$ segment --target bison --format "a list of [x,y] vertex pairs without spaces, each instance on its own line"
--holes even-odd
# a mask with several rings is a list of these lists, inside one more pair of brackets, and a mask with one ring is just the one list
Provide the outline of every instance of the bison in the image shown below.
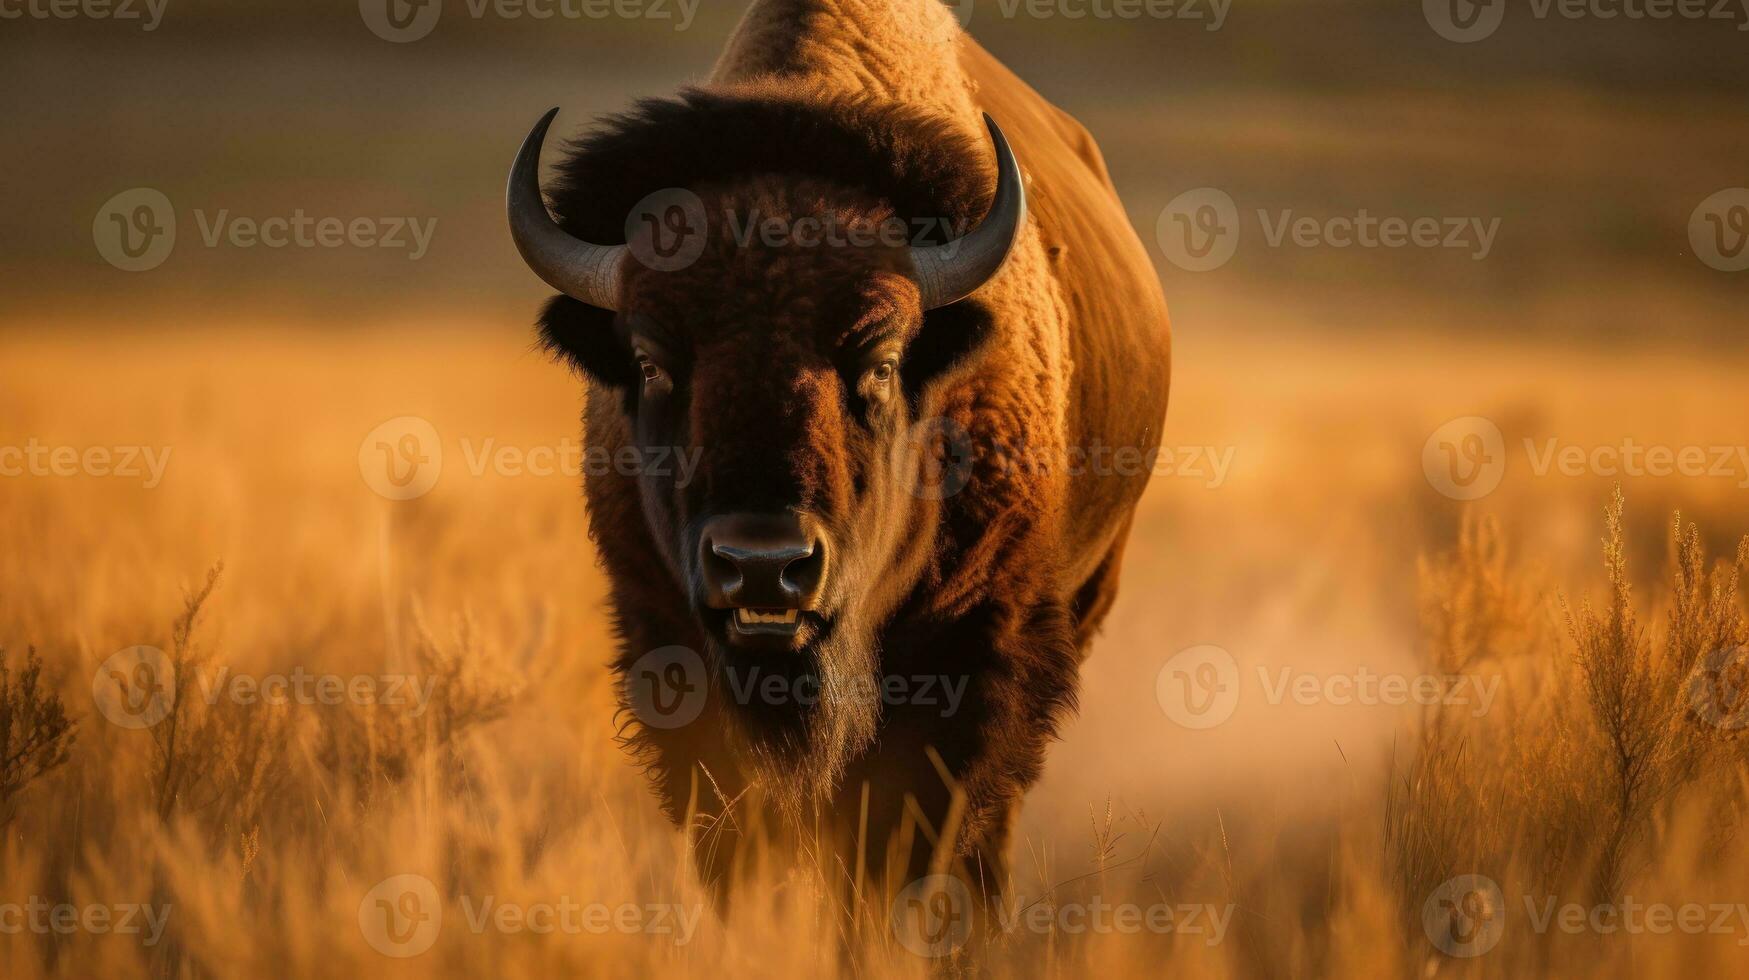
[[1087,465],[1103,446],[1157,452],[1169,393],[1169,325],[1159,281],[1119,201],[1095,140],[973,41],[941,0],[756,0],[706,83],[615,117],[569,145],[543,195],[538,166],[551,112],[529,134],[511,172],[507,202],[514,241],[530,268],[558,292],[538,318],[544,344],[585,376],[587,445],[642,461],[692,452],[695,472],[651,465],[586,477],[585,501],[617,633],[622,738],[649,774],[669,817],[713,836],[696,851],[706,880],[725,882],[749,843],[825,834],[836,860],[888,882],[948,863],[984,896],[1001,890],[1011,821],[1056,732],[1076,704],[1079,666],[1114,596],[1132,515],[1149,477],[1145,469]]

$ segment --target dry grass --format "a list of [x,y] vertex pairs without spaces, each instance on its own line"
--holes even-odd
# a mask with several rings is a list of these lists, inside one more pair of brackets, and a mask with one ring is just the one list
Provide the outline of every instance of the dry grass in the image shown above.
[[[690,871],[688,853],[614,743],[606,625],[573,480],[469,474],[464,438],[547,446],[572,434],[576,391],[516,343],[424,335],[421,345],[287,335],[241,344],[172,337],[131,345],[138,369],[95,368],[89,341],[9,341],[8,360],[33,369],[0,396],[3,439],[175,446],[169,480],[156,492],[97,478],[10,480],[0,502],[0,644],[43,652],[0,674],[0,761],[0,804],[15,810],[0,846],[0,902],[168,906],[161,942],[123,935],[0,933],[0,969],[6,977],[402,976],[927,975],[933,964],[908,952],[885,922],[891,895],[862,895],[809,855],[765,855],[750,864],[731,918],[719,921]],[[1459,511],[1429,492],[1416,469],[1425,432],[1457,413],[1438,387],[1372,363],[1315,362],[1400,389],[1416,420],[1397,434],[1357,403],[1294,414],[1311,356],[1260,379],[1242,344],[1198,354],[1229,387],[1191,377],[1177,410],[1182,442],[1237,445],[1239,466],[1227,487],[1162,480],[1140,514],[1123,600],[1088,670],[1087,706],[1028,804],[1011,915],[1055,924],[993,938],[980,955],[998,974],[1263,976],[1466,972],[1667,975],[1734,966],[1749,933],[1600,935],[1535,929],[1525,903],[1736,902],[1749,890],[1749,856],[1734,832],[1749,794],[1734,715],[1741,664],[1720,655],[1748,644],[1739,579],[1749,544],[1715,565],[1694,525],[1673,522],[1667,574],[1646,575],[1647,549],[1618,496],[1605,512],[1602,594],[1570,603],[1552,582],[1589,582],[1564,534],[1593,538],[1607,483],[1509,485],[1485,504]],[[1375,663],[1409,672],[1502,679],[1486,714],[1437,705],[1372,711],[1247,703],[1219,732],[1187,732],[1165,721],[1151,699],[1154,674],[1176,648],[1224,642],[1246,666],[1275,661],[1326,674]],[[429,497],[398,505],[373,496],[358,477],[357,442],[385,417],[430,417],[446,435],[446,477]],[[212,694],[235,677],[299,670],[356,677],[419,677],[430,696],[412,704],[251,704]],[[483,903],[528,907],[575,901],[677,907],[690,933],[542,933],[473,926]],[[177,678],[171,713],[147,731],[113,725],[93,706],[92,678],[112,652],[144,643],[162,649]],[[1499,883],[1500,945],[1472,961],[1440,953],[1428,939],[1423,908],[1444,881],[1469,873]],[[440,893],[443,925],[431,949],[408,960],[383,956],[360,921],[379,881],[419,874]],[[1229,916],[1220,932],[1079,932],[1072,915],[1095,902],[1206,906]],[[1611,409],[1568,377],[1537,377],[1545,402],[1485,393],[1508,429],[1524,413],[1566,435]],[[1640,483],[1628,495],[1657,509],[1691,496],[1715,534],[1731,529],[1731,495]],[[1618,410],[1656,417],[1664,439],[1698,439],[1677,400]],[[1700,400],[1732,384],[1692,369]],[[1341,452],[1340,470],[1308,463]]]

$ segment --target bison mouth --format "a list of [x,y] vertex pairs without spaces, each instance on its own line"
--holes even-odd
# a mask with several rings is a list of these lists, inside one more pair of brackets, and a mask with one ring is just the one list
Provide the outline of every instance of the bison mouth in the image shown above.
[[705,610],[705,617],[712,633],[732,649],[754,651],[800,651],[812,645],[824,632],[826,620],[816,612],[794,608],[749,606]]
[[737,633],[747,635],[774,635],[793,636],[799,627],[799,610],[771,608],[734,608],[732,622]]

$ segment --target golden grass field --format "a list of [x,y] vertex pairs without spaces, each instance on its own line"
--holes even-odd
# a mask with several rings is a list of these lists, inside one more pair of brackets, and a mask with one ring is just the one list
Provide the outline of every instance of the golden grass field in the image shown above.
[[[1186,977],[1735,975],[1749,956],[1749,738],[1741,541],[1749,532],[1743,277],[1697,261],[1689,233],[1703,199],[1744,183],[1743,36],[1736,22],[1512,15],[1486,42],[1454,45],[1429,28],[1427,5],[1385,0],[1266,0],[1237,4],[1219,32],[1188,21],[1003,17],[1007,1],[974,3],[977,40],[1094,133],[1173,308],[1175,376],[1165,440],[1180,471],[1156,476],[1137,516],[1116,606],[1082,673],[1081,702],[1020,814],[1013,888],[995,922],[950,957],[921,956],[894,894],[860,894],[807,854],[772,854],[745,867],[726,918],[695,879],[690,850],[617,743],[604,581],[592,557],[577,475],[540,472],[580,437],[581,383],[533,349],[532,317],[543,293],[504,232],[502,187],[514,148],[545,107],[562,105],[556,136],[706,77],[747,1],[704,3],[687,31],[660,20],[470,16],[453,0],[428,40],[391,45],[367,30],[359,3],[175,0],[153,32],[106,19],[41,16],[0,22],[0,120],[17,147],[0,188],[0,968],[0,979],[439,977]],[[1493,251],[1267,246],[1254,213],[1340,218],[1359,213],[1500,222]],[[416,219],[437,228],[428,250],[230,247],[199,232],[217,215]],[[1247,226],[1233,261],[1205,274],[1173,266],[1156,232],[1170,201],[1203,186],[1229,193]],[[182,222],[173,257],[140,275],[107,264],[98,235],[107,201],[138,187],[164,193]],[[264,705],[248,686],[280,676],[419,685],[413,705],[315,697]],[[428,427],[428,494],[389,500],[379,445],[408,418]],[[1717,475],[1621,474],[1594,452],[1626,443],[1668,452],[1726,450]],[[1469,502],[1444,494],[1491,426],[1497,490]],[[1349,694],[1381,677],[1465,695],[1453,704]]]
[[[580,386],[513,329],[404,323],[345,333],[286,325],[127,332],[82,325],[0,336],[0,446],[168,447],[162,478],[0,476],[0,761],[0,976],[31,977],[379,976],[926,975],[945,964],[915,955],[885,927],[886,896],[847,897],[836,876],[789,856],[748,870],[735,911],[723,921],[692,878],[687,850],[615,743],[602,580],[591,557],[576,478],[474,470],[483,446],[556,447],[577,436]],[[1247,326],[1181,336],[1168,445],[1212,448],[1229,472],[1156,477],[1139,514],[1118,605],[1085,670],[1082,704],[1024,810],[1014,893],[1049,921],[993,937],[974,959],[1000,976],[1677,975],[1734,970],[1749,954],[1749,850],[1736,832],[1749,792],[1743,739],[1697,719],[1686,692],[1712,652],[1748,644],[1734,571],[1705,578],[1707,562],[1739,560],[1744,478],[1536,474],[1522,444],[1717,446],[1742,442],[1744,364],[1735,358],[1656,350],[1583,353],[1530,341],[1339,336]],[[1313,676],[1460,674],[1498,685],[1491,708],[1270,702],[1257,678],[1287,670]],[[251,703],[201,697],[218,676],[294,672],[415,676],[435,684],[425,707]],[[1448,500],[1427,479],[1422,447],[1448,419],[1481,415],[1505,432],[1508,462],[1501,488],[1473,504]],[[397,503],[374,492],[360,469],[361,442],[383,421],[409,415],[428,420],[441,438],[443,473],[429,495]],[[1205,644],[1223,648],[1240,670],[1241,701],[1225,724],[1195,731],[1164,710],[1156,682],[1175,654]],[[148,730],[114,725],[96,705],[107,659],[139,644],[163,649],[179,669],[170,715]],[[689,934],[617,928],[539,931],[481,914],[485,902],[527,910],[570,903],[677,907]],[[1547,905],[1729,905],[1721,931],[1535,927]],[[385,956],[373,888],[402,874],[429,880],[442,916],[419,956]],[[157,942],[85,928],[9,928],[32,897],[83,908],[136,903],[169,909]],[[1056,912],[1099,904],[1212,908],[1223,928],[1091,930]],[[1498,946],[1471,958],[1440,950],[1434,933],[1473,938],[1496,927]],[[1473,873],[1498,883],[1498,902],[1465,884],[1437,905],[1442,882]],[[1230,324],[1264,324],[1280,313],[1229,299]],[[1604,516],[1619,478],[1627,513],[1615,545]],[[1672,512],[1702,532],[1672,548]],[[1735,673],[1709,687],[1731,715]]]

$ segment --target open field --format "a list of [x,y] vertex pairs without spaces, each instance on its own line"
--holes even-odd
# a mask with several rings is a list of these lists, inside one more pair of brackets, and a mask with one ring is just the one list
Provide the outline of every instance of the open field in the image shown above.
[[[1713,218],[1722,256],[1733,211],[1700,204],[1747,183],[1742,7],[1728,20],[1534,17],[1518,3],[1495,37],[1452,44],[1413,1],[1261,0],[1232,4],[1225,24],[1002,15],[1039,4],[974,0],[973,35],[1096,136],[1173,309],[1175,372],[1164,459],[1137,516],[1117,605],[1083,672],[1081,704],[1021,812],[1013,901],[953,960],[888,921],[896,895],[854,893],[844,872],[791,853],[750,864],[729,917],[711,910],[688,850],[616,742],[607,617],[578,487],[580,383],[532,349],[531,321],[543,294],[503,227],[504,171],[540,111],[562,105],[556,135],[704,77],[745,3],[705,2],[685,29],[658,19],[468,15],[476,0],[447,0],[436,32],[414,44],[373,37],[355,0],[172,0],[158,29],[93,17],[0,19],[0,122],[9,146],[0,220],[0,978],[918,976],[967,972],[1019,977],[1734,976],[1749,953],[1749,768],[1740,540],[1749,533],[1749,275],[1699,257],[1693,230]],[[239,245],[208,226],[300,215],[432,228],[419,248]],[[1271,228],[1364,215],[1488,228],[1487,246],[1390,248],[1271,240]],[[1194,273],[1165,254],[1172,202],[1209,187],[1231,197],[1241,224],[1231,261]],[[160,266],[126,273],[103,250],[108,203],[139,188],[163,193],[179,229]],[[1605,520],[1618,484],[1626,499],[1619,537]]]
[[[492,450],[561,448],[576,435],[577,384],[529,350],[525,336],[455,326],[380,329],[347,337],[296,328],[12,335],[1,344],[0,445],[152,447],[159,474],[0,479],[0,640],[15,675],[32,646],[74,726],[67,761],[8,797],[0,898],[167,905],[162,940],[80,934],[0,937],[8,975],[548,975],[641,976],[652,970],[756,976],[829,967],[858,917],[808,873],[765,873],[727,924],[704,909],[681,843],[613,743],[604,619],[575,480],[490,463]],[[1521,895],[1570,902],[1739,902],[1749,891],[1749,858],[1732,832],[1746,773],[1729,739],[1698,776],[1634,811],[1617,878],[1598,894],[1590,868],[1612,824],[1611,765],[1597,738],[1556,591],[1609,604],[1598,543],[1613,476],[1536,471],[1543,445],[1722,445],[1741,440],[1743,364],[1671,354],[1556,356],[1533,345],[1349,343],[1304,330],[1272,337],[1256,330],[1184,338],[1170,436],[1188,472],[1157,477],[1139,518],[1119,605],[1085,672],[1083,707],[1028,801],[1017,863],[1027,902],[1205,905],[1230,918],[1138,935],[1020,927],[988,954],[1030,974],[1157,973],[1162,962],[1199,976],[1521,968],[1668,974],[1738,961],[1749,925],[1733,920],[1728,934],[1601,936],[1532,931]],[[1663,644],[1669,510],[1699,522],[1714,557],[1732,555],[1745,526],[1741,469],[1729,477],[1627,478],[1627,554],[1651,643]],[[236,674],[412,675],[437,681],[425,710],[295,703],[273,708],[209,694],[222,668]],[[1467,674],[1496,684],[1493,702],[1438,709],[1269,697],[1284,668],[1293,676]],[[93,698],[108,657],[143,643],[184,660],[175,736],[111,724]],[[1471,961],[1444,956],[1419,925],[1429,887],[1469,871],[1492,876],[1506,892],[1507,934],[1499,950]],[[1509,451],[1500,489],[1467,505],[1437,493],[1423,466],[1423,444],[1447,420],[1474,414],[1497,421]],[[555,903],[669,904],[698,913],[688,934],[504,932],[481,903]],[[387,501],[361,475],[360,446],[380,422],[408,415],[429,420],[442,444],[442,477],[421,499]],[[400,874],[420,874],[442,891],[442,934],[417,959],[385,959],[359,920],[372,886]],[[1172,657],[1200,644],[1222,647],[1237,665],[1241,700],[1226,723],[1195,731],[1156,686]],[[864,928],[866,975],[919,974],[929,965],[877,928]],[[1487,534],[1454,559],[1465,519],[1498,521],[1505,554],[1496,565]],[[176,636],[186,596],[224,567],[186,638]]]

